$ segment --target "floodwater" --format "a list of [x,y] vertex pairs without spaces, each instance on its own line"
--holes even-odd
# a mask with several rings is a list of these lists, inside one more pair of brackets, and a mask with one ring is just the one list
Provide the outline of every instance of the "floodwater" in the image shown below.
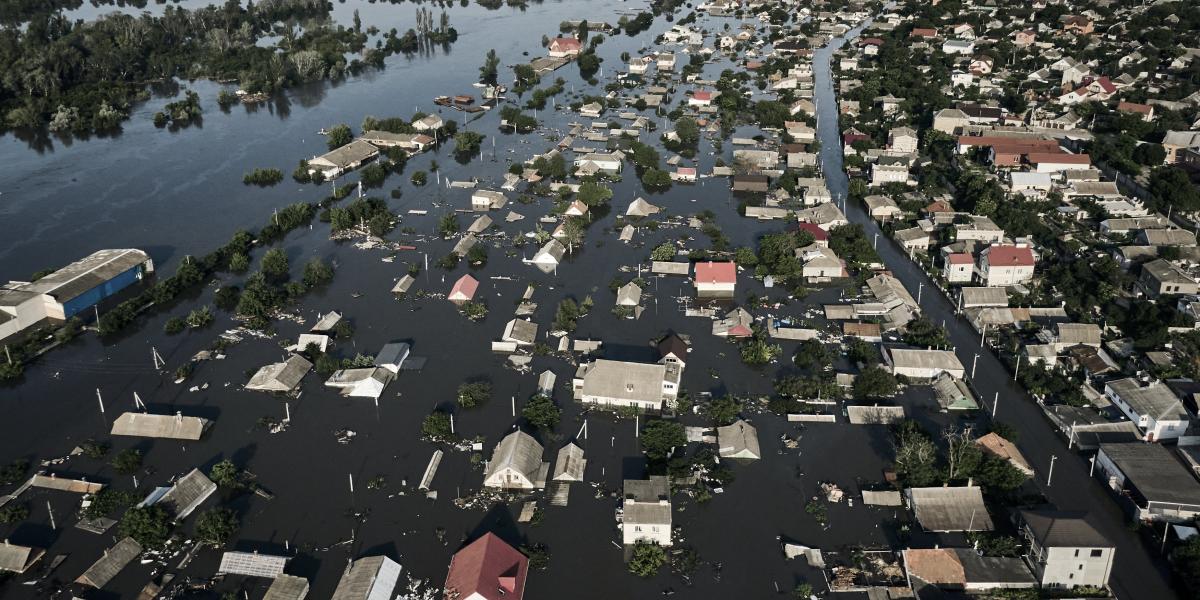
[[[625,572],[613,515],[622,479],[644,475],[634,421],[587,415],[587,484],[574,484],[568,507],[545,507],[540,525],[515,524],[521,502],[459,510],[451,501],[479,490],[483,471],[466,452],[447,452],[433,483],[439,499],[429,500],[414,489],[435,446],[418,440],[420,420],[435,407],[451,408],[458,383],[481,376],[493,382],[493,399],[481,408],[455,411],[459,434],[482,437],[486,454],[520,420],[511,414],[535,391],[538,372],[554,370],[564,418],[556,432],[538,434],[552,463],[557,449],[574,437],[586,417],[566,389],[576,365],[558,357],[535,357],[531,373],[516,373],[491,351],[527,283],[537,283],[535,321],[547,330],[559,299],[594,297],[593,314],[581,319],[575,337],[604,340],[607,358],[653,361],[651,339],[670,329],[690,335],[694,343],[682,384],[692,393],[766,395],[783,365],[755,371],[739,363],[736,345],[710,335],[710,320],[683,317],[680,301],[691,293],[683,278],[650,278],[639,321],[615,319],[608,282],[663,241],[690,235],[689,248],[708,245],[700,231],[674,227],[638,230],[633,246],[618,242],[615,219],[638,194],[677,217],[712,209],[735,247],[782,226],[742,219],[723,179],[646,195],[630,169],[614,188],[612,211],[589,226],[586,243],[551,276],[519,263],[535,249],[491,248],[488,266],[475,272],[491,314],[480,323],[469,323],[445,300],[397,300],[388,292],[407,264],[445,255],[454,242],[430,239],[442,207],[467,207],[470,191],[411,186],[407,176],[437,160],[442,178],[483,180],[481,187],[497,186],[509,163],[549,149],[575,117],[564,111],[539,113],[547,132],[519,136],[499,134],[494,110],[468,126],[489,136],[483,157],[461,165],[445,150],[420,156],[384,187],[404,190],[388,204],[403,220],[391,239],[418,246],[388,263],[383,252],[330,242],[326,223],[295,232],[281,243],[295,268],[316,255],[339,265],[333,284],[305,298],[298,309],[308,323],[279,322],[274,340],[249,339],[229,349],[225,360],[202,362],[186,385],[175,385],[168,374],[233,324],[226,314],[208,329],[170,337],[161,334],[164,321],[210,301],[214,286],[143,320],[140,330],[107,345],[87,335],[30,366],[21,385],[0,390],[4,402],[0,460],[56,458],[88,438],[105,438],[113,417],[133,408],[135,391],[155,414],[178,412],[215,419],[214,430],[199,443],[113,439],[114,452],[134,446],[146,452],[146,469],[136,477],[141,492],[228,457],[255,474],[275,499],[244,495],[228,500],[243,521],[233,548],[295,556],[287,571],[311,579],[313,598],[329,597],[348,559],[384,553],[401,562],[407,575],[440,586],[450,556],[464,540],[494,530],[512,543],[544,543],[551,553],[549,570],[530,573],[527,599],[557,598],[567,589],[574,598],[657,598],[670,589],[685,598],[772,597],[804,580],[823,589],[822,574],[782,555],[778,537],[835,551],[854,545],[886,546],[897,542],[899,514],[845,503],[830,507],[827,530],[802,510],[821,482],[835,482],[850,493],[881,478],[892,451],[884,428],[817,425],[801,428],[753,407],[745,411],[758,428],[764,460],[734,467],[736,480],[704,506],[678,496],[675,523],[703,563],[688,581],[666,572],[645,581]],[[486,11],[474,5],[449,9],[460,40],[447,51],[390,59],[386,68],[338,83],[299,88],[265,106],[219,111],[215,83],[186,83],[204,98],[204,123],[175,131],[155,129],[149,120],[167,96],[140,106],[119,137],[87,140],[0,138],[0,154],[8,166],[0,177],[0,277],[17,279],[105,247],[144,247],[167,273],[185,256],[210,251],[240,227],[260,227],[276,207],[321,196],[323,190],[290,182],[266,189],[242,186],[241,174],[261,166],[291,171],[298,160],[323,151],[320,127],[433,109],[432,96],[469,92],[487,48],[495,48],[506,66],[540,53],[541,34],[554,35],[561,20],[579,18],[613,21],[637,4],[608,6],[576,0]],[[422,371],[403,373],[379,401],[342,398],[309,375],[297,400],[241,390],[253,369],[284,357],[282,345],[334,308],[355,323],[357,333],[334,349],[339,355],[372,354],[388,341],[405,340],[428,362]],[[81,573],[116,538],[73,528],[77,498],[57,493],[27,493],[31,519],[0,532],[13,541],[70,555],[42,585],[0,587],[4,598],[42,598]],[[660,17],[646,34],[611,38],[599,47],[608,73],[669,25]],[[506,233],[530,231],[551,206],[544,199],[532,205],[511,204],[493,217]],[[136,482],[99,461],[78,457],[54,469],[131,490]],[[93,598],[133,598],[152,574],[153,566],[133,564]],[[407,28],[413,7],[358,3],[365,24]],[[797,319],[839,296],[832,288],[767,312]],[[435,268],[421,274],[413,289],[443,294],[468,267],[447,273]],[[174,558],[166,570],[202,580],[214,572],[220,555],[210,549],[180,570]],[[572,64],[544,78],[565,78],[563,105],[586,86]],[[217,587],[261,596],[267,582],[232,577]],[[273,435],[254,426],[261,417],[282,418],[289,409],[290,429]],[[742,278],[738,296],[781,294]],[[822,124],[823,160],[828,168],[838,145]],[[699,172],[709,172],[717,158],[702,140]],[[827,168],[831,190],[844,197],[845,178]],[[783,435],[802,435],[798,450],[783,449]],[[335,430],[358,432],[352,444],[338,444]],[[526,215],[524,221],[502,224],[508,208]],[[154,350],[166,358],[167,372],[153,370]],[[832,91],[819,87],[821,108],[833,105]],[[715,31],[726,21],[702,17],[700,25]],[[705,75],[714,78],[728,62],[707,65]],[[828,75],[828,63],[817,60],[818,84]],[[387,481],[380,491],[365,484],[379,475]],[[407,215],[407,209],[431,209],[428,216]],[[444,111],[442,117],[463,120],[466,114]],[[796,345],[784,342],[785,360]]]

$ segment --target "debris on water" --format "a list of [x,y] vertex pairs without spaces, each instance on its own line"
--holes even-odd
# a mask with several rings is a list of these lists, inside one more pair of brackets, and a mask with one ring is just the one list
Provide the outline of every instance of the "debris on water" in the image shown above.
[[357,434],[355,431],[344,428],[335,431],[335,437],[338,443],[343,444],[348,444],[353,441]]

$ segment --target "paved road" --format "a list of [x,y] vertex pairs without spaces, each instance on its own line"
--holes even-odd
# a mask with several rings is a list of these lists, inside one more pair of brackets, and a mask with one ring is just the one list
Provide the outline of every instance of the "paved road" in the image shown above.
[[[844,209],[849,220],[863,225],[868,239],[879,233],[878,252],[889,269],[915,296],[921,283],[925,287],[921,302],[922,310],[935,324],[944,321],[961,362],[969,368],[979,351],[974,387],[989,408],[997,392],[1000,398],[997,419],[1015,426],[1020,433],[1019,448],[1037,470],[1036,482],[1043,494],[1061,509],[1088,511],[1097,527],[1117,548],[1116,561],[1110,582],[1114,592],[1122,599],[1179,597],[1171,587],[1171,576],[1164,561],[1152,557],[1137,534],[1127,528],[1123,514],[1102,484],[1089,476],[1089,460],[1072,451],[1044,417],[1036,404],[1013,379],[1002,363],[988,350],[979,350],[979,336],[967,322],[956,317],[953,304],[939,292],[925,273],[895,244],[887,238],[858,203],[846,202],[848,180],[844,172],[837,106],[830,67],[831,55],[847,41],[860,35],[860,26],[815,52],[814,64],[821,165],[835,201],[846,203]],[[1053,470],[1052,486],[1046,484],[1052,456],[1057,456]]]

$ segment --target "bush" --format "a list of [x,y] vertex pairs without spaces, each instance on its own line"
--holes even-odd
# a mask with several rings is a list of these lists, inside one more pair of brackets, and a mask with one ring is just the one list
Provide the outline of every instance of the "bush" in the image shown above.
[[304,285],[311,288],[326,285],[333,279],[334,273],[332,267],[320,259],[314,257],[304,266],[303,281]]
[[210,308],[206,305],[191,311],[186,319],[186,324],[192,328],[199,328],[204,327],[210,324],[214,321],[214,317]]
[[451,417],[448,413],[441,411],[435,411],[425,417],[422,423],[421,430],[423,436],[435,442],[452,440],[455,436],[452,431],[451,421]]
[[630,573],[645,578],[654,576],[667,561],[667,557],[664,549],[657,545],[643,541],[639,541],[635,544],[630,561],[627,566]]
[[420,171],[416,171],[412,174],[410,179],[412,184],[419,186],[424,186],[427,182],[427,172],[418,170]]
[[459,405],[464,408],[473,408],[480,405],[490,399],[492,390],[490,384],[486,382],[471,382],[461,384],[458,389],[456,400]]
[[259,168],[243,176],[243,183],[246,185],[256,185],[261,187],[272,186],[282,181],[284,175],[281,170],[271,168],[265,169]]
[[143,455],[141,451],[134,449],[126,449],[117,454],[114,458],[111,464],[118,473],[129,475],[138,471],[142,465]]
[[159,505],[130,508],[125,514],[120,523],[119,529],[122,535],[131,537],[145,548],[149,549],[161,547],[169,537],[170,533],[169,516],[164,508]]
[[221,508],[216,508],[207,511],[199,516],[196,521],[195,532],[197,539],[202,543],[218,548],[223,547],[238,529],[240,521],[232,510]]
[[0,508],[0,524],[8,525],[20,522],[28,518],[30,512],[28,506],[23,503],[10,503]]
[[169,335],[174,335],[180,333],[186,329],[186,323],[184,319],[180,317],[174,317],[167,320],[164,325],[164,332]]

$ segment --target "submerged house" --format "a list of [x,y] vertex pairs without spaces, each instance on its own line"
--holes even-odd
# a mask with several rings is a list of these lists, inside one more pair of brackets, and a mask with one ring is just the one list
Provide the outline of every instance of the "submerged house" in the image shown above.
[[11,544],[5,539],[0,547],[0,570],[15,573],[23,573],[39,560],[45,553],[44,549]]
[[333,179],[348,171],[356,169],[366,162],[378,156],[380,151],[376,146],[362,139],[356,139],[347,144],[320,156],[315,157],[307,161],[309,172],[313,174],[320,174],[326,179]]
[[672,510],[670,498],[670,488],[667,476],[651,476],[646,480],[625,480],[623,485],[624,493],[621,520],[623,543],[627,546],[642,542],[647,542],[666,547],[671,546]]
[[479,286],[479,282],[469,274],[465,274],[458,279],[452,287],[447,297],[449,301],[457,305],[461,305],[472,300]]
[[573,384],[575,395],[582,403],[609,408],[630,407],[645,411],[661,411],[666,403],[674,403],[677,396],[682,368],[677,364],[649,364],[599,359],[591,363],[582,364],[577,370]]
[[198,417],[185,417],[178,413],[174,415],[160,415],[131,412],[126,412],[119,416],[113,423],[110,433],[115,436],[145,437],[163,439],[173,439],[191,441],[199,440],[211,424],[209,420]]
[[339,582],[330,600],[390,600],[403,567],[386,556],[372,556],[355,560],[339,581]]
[[494,534],[489,532],[461,549],[452,556],[444,588],[445,600],[522,600],[528,573],[528,558]]
[[142,546],[131,537],[126,537],[113,546],[105,550],[102,556],[74,581],[77,583],[98,589],[102,588],[142,552]]
[[274,392],[289,392],[295,389],[313,365],[310,361],[299,355],[294,354],[284,362],[267,365],[258,370],[245,387],[248,390]]
[[339,388],[341,396],[350,397],[362,397],[378,399],[382,394],[387,385],[395,378],[395,373],[387,368],[375,366],[372,367],[345,369],[335,371],[325,383],[327,387]]
[[761,458],[761,452],[756,428],[744,420],[738,419],[735,423],[717,428],[718,450],[719,456],[723,458],[756,460]]
[[492,458],[487,467],[483,486],[490,488],[504,490],[530,490],[544,488],[549,471],[549,463],[541,460],[544,447],[528,434],[520,431],[514,431],[503,438],[493,452]]

